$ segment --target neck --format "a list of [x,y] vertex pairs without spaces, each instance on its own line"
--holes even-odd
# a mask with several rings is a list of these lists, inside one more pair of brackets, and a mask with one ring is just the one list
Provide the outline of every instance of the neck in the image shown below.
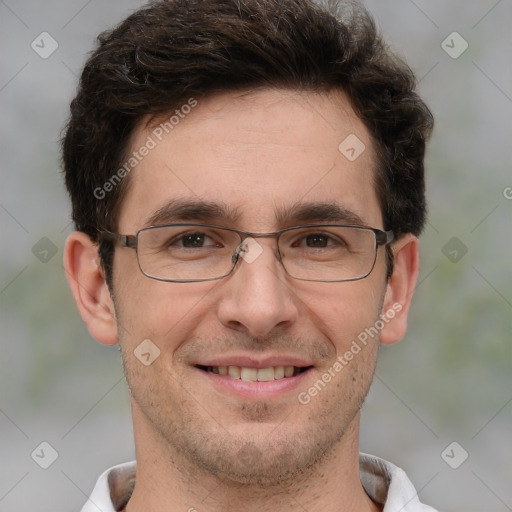
[[134,491],[124,512],[169,511],[181,510],[191,512],[221,512],[240,510],[251,512],[284,512],[309,510],[307,512],[377,512],[381,510],[366,494],[360,482],[358,445],[359,415],[358,413],[340,440],[324,458],[312,467],[277,483],[263,485],[237,482],[213,474],[204,469],[193,466],[152,430],[139,411],[134,410],[134,429],[136,445],[137,471]]

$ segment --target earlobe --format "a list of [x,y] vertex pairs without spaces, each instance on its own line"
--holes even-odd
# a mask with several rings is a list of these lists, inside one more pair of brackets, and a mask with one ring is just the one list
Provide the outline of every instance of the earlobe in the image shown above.
[[100,262],[97,244],[92,241],[89,236],[81,232],[73,232],[67,239],[64,251],[64,265],[68,281],[76,303],[83,320],[86,324],[90,333],[95,339],[104,344],[112,345],[118,342],[118,333],[114,305],[104,275]]
[[419,268],[419,242],[416,236],[408,234],[399,238],[393,245],[394,262],[393,273],[388,282],[385,295],[382,312],[384,326],[380,334],[380,343],[388,345],[400,341],[406,333],[408,314],[417,279]]

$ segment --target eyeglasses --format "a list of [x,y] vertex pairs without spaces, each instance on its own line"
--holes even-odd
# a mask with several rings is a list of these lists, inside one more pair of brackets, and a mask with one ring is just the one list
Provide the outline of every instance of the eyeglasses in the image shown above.
[[231,274],[240,259],[245,259],[249,264],[258,257],[262,249],[255,239],[269,237],[276,238],[277,249],[276,256],[289,276],[299,280],[329,282],[353,281],[365,278],[373,271],[379,245],[389,244],[394,238],[393,231],[384,231],[366,226],[319,224],[292,227],[269,233],[253,233],[215,225],[185,223],[151,226],[141,229],[134,235],[123,235],[107,231],[100,231],[100,238],[120,243],[124,247],[135,249],[139,266],[143,274],[152,279],[173,282],[195,282],[221,279]]

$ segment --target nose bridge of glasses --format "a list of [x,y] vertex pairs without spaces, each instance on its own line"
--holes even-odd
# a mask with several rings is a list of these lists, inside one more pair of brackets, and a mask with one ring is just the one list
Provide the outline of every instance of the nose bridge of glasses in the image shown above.
[[[277,241],[280,235],[280,232],[270,232],[264,233],[244,232],[240,231],[238,234],[241,240],[232,256],[232,261],[235,265],[240,258],[244,259],[246,263],[251,263],[257,259],[264,251],[264,245],[268,248],[272,248],[274,256],[277,260],[281,261],[281,256],[278,247]],[[266,244],[256,239],[262,239],[267,238],[272,239]]]

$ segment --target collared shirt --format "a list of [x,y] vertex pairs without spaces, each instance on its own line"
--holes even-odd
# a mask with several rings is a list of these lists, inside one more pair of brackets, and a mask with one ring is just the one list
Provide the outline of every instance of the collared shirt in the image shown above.
[[[423,504],[419,501],[417,493],[413,485],[403,470],[385,460],[369,455],[360,453],[360,479],[367,494],[371,497],[373,501],[384,507],[382,512],[438,512],[433,508]],[[80,512],[116,512],[124,508],[133,490],[135,479],[136,462],[134,461],[112,467],[103,473],[99,478],[90,497]]]

